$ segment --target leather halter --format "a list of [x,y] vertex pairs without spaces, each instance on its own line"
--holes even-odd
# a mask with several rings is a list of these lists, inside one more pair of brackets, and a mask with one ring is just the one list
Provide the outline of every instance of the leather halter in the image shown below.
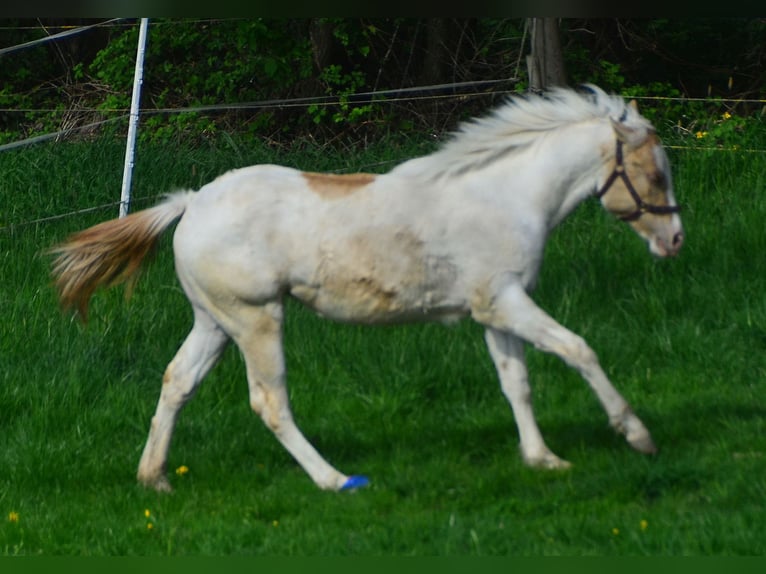
[[617,216],[624,221],[633,221],[639,219],[644,213],[661,214],[668,214],[677,213],[681,210],[680,206],[662,205],[654,205],[646,203],[639,195],[635,189],[626,172],[624,164],[622,145],[622,141],[617,138],[615,158],[616,163],[612,172],[595,196],[600,199],[607,193],[614,182],[617,178],[622,179],[625,186],[636,204],[636,209],[632,212],[626,215]]

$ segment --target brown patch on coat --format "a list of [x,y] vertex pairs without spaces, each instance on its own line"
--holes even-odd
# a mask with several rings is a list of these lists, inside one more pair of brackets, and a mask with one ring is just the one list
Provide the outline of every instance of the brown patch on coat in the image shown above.
[[446,258],[430,256],[424,252],[424,241],[412,230],[405,227],[369,227],[362,232],[353,234],[336,243],[321,247],[320,261],[311,282],[292,285],[290,289],[291,294],[321,314],[340,321],[375,323],[398,321],[404,318],[422,316],[443,303],[456,274],[455,266]]
[[310,189],[322,197],[328,199],[336,199],[345,197],[354,193],[374,181],[377,175],[366,173],[344,174],[330,174],[311,172],[303,172],[302,174]]

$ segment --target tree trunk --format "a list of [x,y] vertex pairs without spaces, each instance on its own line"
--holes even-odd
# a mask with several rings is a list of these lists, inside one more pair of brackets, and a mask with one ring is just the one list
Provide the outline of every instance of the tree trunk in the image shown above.
[[318,73],[320,73],[333,62],[334,50],[334,24],[322,18],[316,18],[311,20],[309,31],[313,59]]
[[426,22],[426,40],[425,55],[421,79],[421,85],[429,85],[443,83],[445,79],[445,70],[447,47],[447,33],[448,27],[446,18],[429,18]]
[[531,52],[527,59],[527,63],[529,79],[529,89],[536,91],[541,91],[554,86],[566,86],[566,78],[557,22],[557,18],[530,18],[529,23],[531,39]]

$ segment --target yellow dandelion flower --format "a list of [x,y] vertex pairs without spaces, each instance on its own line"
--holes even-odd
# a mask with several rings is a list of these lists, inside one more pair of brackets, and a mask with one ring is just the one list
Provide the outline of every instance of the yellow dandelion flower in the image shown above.
[[189,468],[185,465],[181,465],[175,471],[177,475],[181,476],[189,472]]
[[146,526],[148,530],[152,530],[154,527],[153,523],[149,522]]
[[722,114],[722,118],[725,120],[731,118],[731,114],[727,111]]
[[705,131],[699,131],[695,134],[697,139],[701,139],[707,136],[707,132]]
[[620,533],[619,529],[616,527],[615,526],[612,530],[612,534],[615,536],[618,536]]
[[144,511],[144,515],[147,519],[148,518],[151,516],[151,513],[149,509],[145,509]]
[[16,511],[11,511],[8,515],[8,521],[14,523],[18,523],[19,519],[19,515]]
[[640,527],[642,531],[646,530],[648,526],[648,522],[645,520],[641,520],[640,523]]

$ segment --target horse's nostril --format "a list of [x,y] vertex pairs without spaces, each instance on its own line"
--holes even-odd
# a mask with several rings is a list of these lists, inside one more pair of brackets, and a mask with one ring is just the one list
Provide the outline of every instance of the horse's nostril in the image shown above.
[[683,243],[684,239],[684,236],[682,232],[677,232],[673,237],[673,242],[672,240],[673,247],[678,248],[680,248]]

